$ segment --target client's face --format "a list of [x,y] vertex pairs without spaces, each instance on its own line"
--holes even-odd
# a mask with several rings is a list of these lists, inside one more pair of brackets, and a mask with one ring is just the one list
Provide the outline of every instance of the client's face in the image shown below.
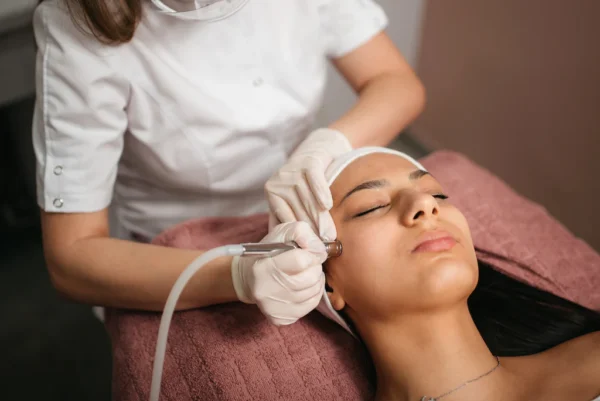
[[430,175],[419,172],[412,163],[398,156],[385,154],[372,154],[356,160],[344,170],[331,187],[334,203],[331,211],[343,249],[342,255],[329,261],[326,267],[327,282],[333,291],[329,296],[335,309],[345,309],[353,320],[365,315],[372,319],[387,319],[397,314],[429,310],[464,301],[471,293],[477,282],[477,262],[468,226],[464,216],[447,200],[440,184]]

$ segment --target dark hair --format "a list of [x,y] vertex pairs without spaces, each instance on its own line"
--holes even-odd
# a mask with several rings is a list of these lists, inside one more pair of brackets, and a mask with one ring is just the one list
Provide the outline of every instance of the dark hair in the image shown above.
[[77,26],[90,33],[97,39],[104,44],[115,45],[125,43],[131,40],[142,16],[142,0],[65,0],[71,17]]
[[484,340],[494,355],[503,356],[516,356],[529,355],[541,352],[574,338],[600,330],[600,313],[586,308],[560,297],[536,288],[503,274],[485,262],[479,261],[479,282],[468,300],[468,305],[473,319]]

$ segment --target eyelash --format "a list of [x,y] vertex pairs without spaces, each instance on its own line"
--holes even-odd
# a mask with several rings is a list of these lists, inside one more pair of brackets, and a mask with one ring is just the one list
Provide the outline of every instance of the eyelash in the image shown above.
[[353,217],[359,217],[364,216],[377,210],[386,207],[390,205],[389,203],[387,204],[378,206],[357,214]]
[[[353,217],[361,217],[373,212],[379,209],[389,206],[390,205],[389,203],[384,205],[380,205],[360,213],[357,214]],[[432,195],[435,199],[445,200],[449,198],[448,196],[442,193]]]

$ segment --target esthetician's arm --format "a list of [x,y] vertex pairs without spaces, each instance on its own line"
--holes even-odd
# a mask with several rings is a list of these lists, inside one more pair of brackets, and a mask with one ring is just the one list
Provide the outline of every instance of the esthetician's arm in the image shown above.
[[[162,309],[172,286],[181,272],[202,252],[149,245],[109,238],[108,211],[76,214],[50,213],[42,212],[43,243],[46,261],[52,282],[61,295],[73,301],[94,305],[157,311]],[[231,257],[224,257],[204,266],[191,280],[182,294],[176,308],[180,310],[237,300],[231,277]]]
[[388,36],[384,33],[380,33],[368,42],[355,50],[333,61],[334,65],[359,96],[358,101],[346,114],[328,127],[344,133],[354,148],[365,146],[385,146],[407,127],[421,112],[425,103],[425,90],[410,66]]

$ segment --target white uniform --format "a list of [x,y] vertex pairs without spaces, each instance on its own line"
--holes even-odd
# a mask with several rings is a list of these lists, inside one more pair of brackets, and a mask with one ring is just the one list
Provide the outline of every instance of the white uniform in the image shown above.
[[112,203],[119,225],[116,235],[125,239],[133,232],[150,238],[172,225],[191,218],[206,216],[243,215],[266,211],[264,184],[312,128],[324,91],[328,58],[340,56],[358,47],[384,29],[387,19],[382,9],[371,0],[251,0],[239,11],[228,18],[210,23],[179,19],[160,13],[149,0],[144,5],[144,15],[132,41],[115,47],[103,45],[92,37],[81,33],[70,19],[61,0],[46,0],[35,11],[34,28],[39,49],[37,69],[37,98],[33,128],[34,145],[37,161],[38,203],[44,210],[52,212],[89,212],[101,210]]

